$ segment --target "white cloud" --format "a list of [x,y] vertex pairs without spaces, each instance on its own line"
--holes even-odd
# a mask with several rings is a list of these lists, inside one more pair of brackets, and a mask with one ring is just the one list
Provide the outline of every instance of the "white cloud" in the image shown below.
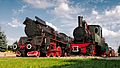
[[120,33],[119,32],[115,32],[107,29],[106,28],[102,28],[103,32],[103,35],[106,37],[111,37],[109,38],[113,37],[112,38],[120,37]]
[[17,39],[15,38],[7,37],[7,42],[8,40],[7,44],[10,45],[11,45],[15,42],[18,41],[18,37]]
[[22,8],[17,11],[23,13],[25,8],[28,6],[24,5],[21,7]]
[[62,12],[65,11],[69,11],[70,10],[68,4],[66,3],[60,3],[62,4],[58,5],[59,6],[55,8],[55,10],[62,11]]
[[25,2],[29,4],[33,7],[42,9],[46,9],[49,8],[54,7],[61,3],[65,3],[66,2],[67,4],[68,0],[22,0]]
[[87,19],[90,21],[91,21],[92,24],[99,24],[103,27],[110,30],[111,31],[115,32],[115,33],[119,31],[120,29],[119,30],[120,26],[118,25],[120,25],[119,21],[120,23],[120,12],[119,14],[120,9],[120,5],[118,5],[113,8],[108,10],[106,10],[102,12],[98,12],[94,10],[93,10],[91,14]]
[[22,13],[24,13],[24,12],[27,7],[28,6],[24,5],[20,8],[18,9],[13,9],[13,16],[17,16]]
[[11,26],[12,27],[14,27],[23,26],[19,23],[22,23],[16,18],[12,18],[12,22],[7,24]]
[[69,2],[63,2],[54,7],[54,9],[50,12],[55,15],[55,17],[63,18],[70,19],[75,19],[74,16],[76,17],[77,15],[84,11],[85,10],[78,5],[73,5],[75,6],[71,5],[70,4]]
[[98,15],[98,12],[94,10],[92,12],[93,15]]
[[31,5],[36,8],[39,8],[46,9],[46,8],[54,6],[55,5],[50,2],[51,1],[53,0],[48,1],[50,0],[22,0],[25,2]]
[[51,23],[47,22],[46,23],[46,24],[53,28],[57,31],[58,31],[58,28]]
[[12,20],[10,23],[7,24],[10,26],[16,28],[20,26],[24,26],[21,24],[21,22],[18,18],[20,14],[24,13],[25,10],[27,6],[25,5],[24,5],[20,8],[11,10],[13,11],[13,15]]
[[105,15],[107,16],[120,15],[120,5],[117,5],[116,7],[111,10],[106,10]]
[[95,10],[93,10],[91,14],[92,14],[92,16],[96,19],[100,19],[101,17],[97,11]]

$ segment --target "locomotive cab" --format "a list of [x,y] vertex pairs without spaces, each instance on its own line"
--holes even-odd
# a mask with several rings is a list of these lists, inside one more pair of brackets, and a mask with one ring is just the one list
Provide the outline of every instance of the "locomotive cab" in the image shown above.
[[93,43],[97,45],[101,45],[102,32],[102,28],[98,25],[88,25],[89,27],[89,29],[91,33],[93,41]]
[[102,36],[102,27],[101,27],[98,25],[89,25],[89,29],[92,33],[93,44],[95,44],[96,52],[97,57],[98,56],[102,56],[106,54],[107,54],[108,50],[108,45],[105,41],[105,40]]

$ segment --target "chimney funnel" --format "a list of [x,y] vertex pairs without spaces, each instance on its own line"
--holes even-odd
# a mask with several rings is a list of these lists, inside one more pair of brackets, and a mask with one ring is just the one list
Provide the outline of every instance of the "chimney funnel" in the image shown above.
[[78,27],[82,27],[82,22],[83,16],[78,16]]

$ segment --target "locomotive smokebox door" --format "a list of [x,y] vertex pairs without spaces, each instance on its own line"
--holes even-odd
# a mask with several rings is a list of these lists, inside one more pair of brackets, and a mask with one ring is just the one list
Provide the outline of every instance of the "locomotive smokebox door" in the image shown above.
[[78,27],[75,28],[73,32],[74,39],[74,43],[78,43],[79,42],[80,43],[85,41],[86,30],[85,26],[86,28],[86,22],[82,20],[84,18],[82,16],[78,16]]

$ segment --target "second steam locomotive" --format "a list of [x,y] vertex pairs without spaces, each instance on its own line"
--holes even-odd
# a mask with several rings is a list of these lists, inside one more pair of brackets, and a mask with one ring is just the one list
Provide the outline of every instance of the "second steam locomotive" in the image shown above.
[[101,27],[98,25],[88,25],[86,21],[85,20],[84,21],[82,16],[78,16],[78,27],[75,28],[73,32],[73,36],[74,38],[71,37],[66,35],[65,33],[58,33],[58,32],[54,30],[55,29],[46,24],[46,22],[36,16],[35,15],[36,20],[33,20],[27,17],[25,21],[23,23],[25,26],[24,33],[25,31],[26,37],[21,37],[17,44],[14,44],[13,49],[16,50],[16,56],[35,56],[40,57],[38,56],[43,56],[52,57],[50,56],[57,57],[65,56],[78,55],[82,55],[99,56],[115,56],[114,51],[113,49],[108,47],[108,45],[105,41],[105,39],[102,35],[102,27]]

